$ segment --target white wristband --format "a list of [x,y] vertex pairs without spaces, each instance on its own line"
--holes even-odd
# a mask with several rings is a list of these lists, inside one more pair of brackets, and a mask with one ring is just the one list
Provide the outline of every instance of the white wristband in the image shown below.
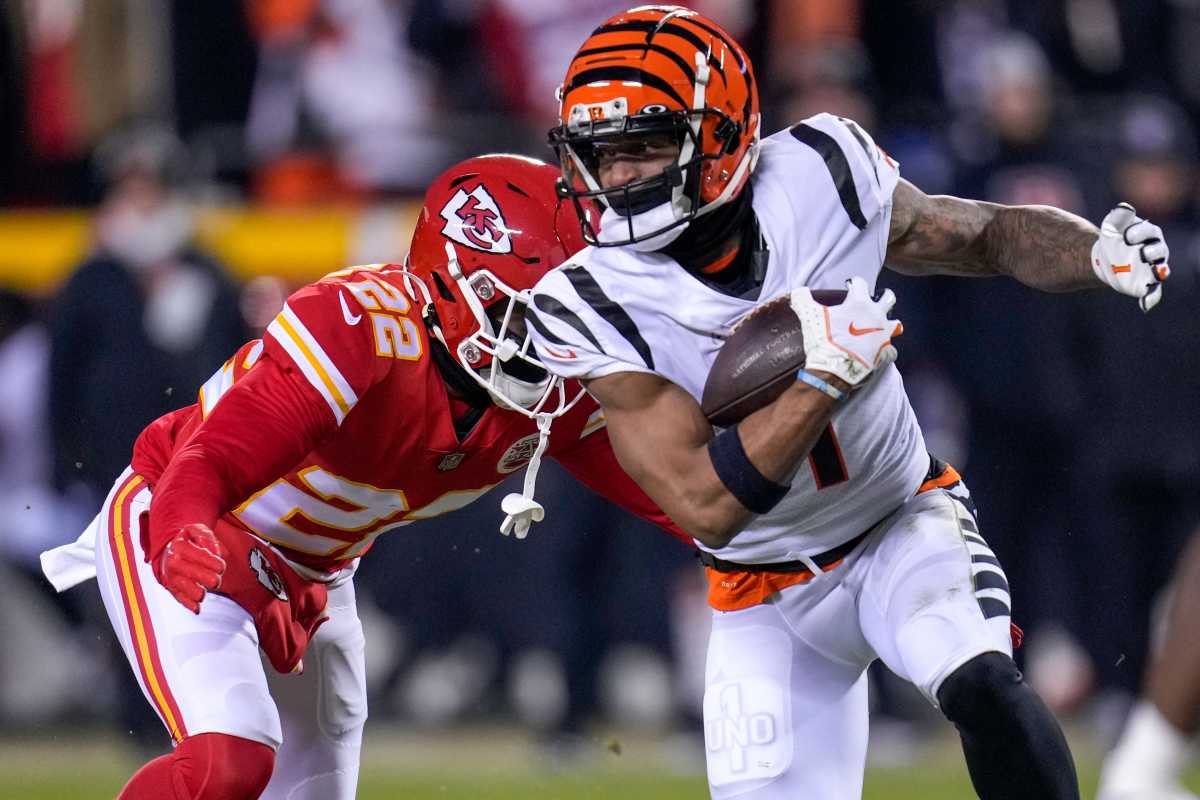
[[796,377],[798,381],[803,382],[829,396],[836,402],[842,401],[845,397],[845,393],[824,380],[810,373],[803,369],[799,369]]

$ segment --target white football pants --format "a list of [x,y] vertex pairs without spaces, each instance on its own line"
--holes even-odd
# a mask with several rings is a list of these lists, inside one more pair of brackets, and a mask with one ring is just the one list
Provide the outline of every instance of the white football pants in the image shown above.
[[100,590],[112,625],[147,699],[155,709],[175,742],[198,733],[219,732],[261,742],[276,749],[275,769],[263,797],[269,800],[353,800],[356,791],[363,727],[367,716],[363,630],[356,609],[353,581],[329,589],[328,621],[319,628],[303,658],[303,674],[278,675],[260,655],[257,632],[248,613],[227,597],[209,593],[196,616],[181,605],[155,579],[141,547],[141,514],[150,507],[151,494],[141,477],[128,470],[118,480],[95,521],[96,565]]
[[877,526],[841,565],[807,583],[785,588],[760,605],[732,612],[714,611],[707,663],[704,708],[706,756],[711,795],[717,800],[857,800],[861,797],[868,731],[866,667],[877,658],[920,690],[933,705],[943,680],[964,663],[987,651],[1011,654],[1008,589],[998,562],[979,534],[973,516],[952,494],[967,497],[960,483],[950,490],[936,489],[915,496]]

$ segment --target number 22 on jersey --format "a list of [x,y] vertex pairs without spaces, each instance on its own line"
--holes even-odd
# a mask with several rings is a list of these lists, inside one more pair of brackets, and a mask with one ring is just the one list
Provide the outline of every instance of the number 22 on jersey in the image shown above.
[[[364,278],[363,280],[346,283],[345,286],[366,311],[372,328],[377,356],[409,360],[419,359],[422,353],[422,346],[415,323],[406,316],[411,307],[410,301],[399,288],[385,282]],[[356,325],[361,321],[361,315],[351,314],[343,295],[340,299],[344,318],[347,324]]]

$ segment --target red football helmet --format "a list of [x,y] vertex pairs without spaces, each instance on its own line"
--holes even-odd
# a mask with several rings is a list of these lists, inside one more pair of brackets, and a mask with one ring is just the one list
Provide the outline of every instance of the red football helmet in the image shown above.
[[582,392],[568,396],[562,381],[550,375],[537,359],[524,325],[524,311],[531,289],[541,277],[584,246],[576,213],[554,190],[559,170],[539,160],[513,155],[487,155],[465,160],[442,173],[427,190],[405,265],[424,300],[423,316],[432,336],[442,343],[458,365],[500,405],[532,417],[540,414],[558,416],[570,408]]

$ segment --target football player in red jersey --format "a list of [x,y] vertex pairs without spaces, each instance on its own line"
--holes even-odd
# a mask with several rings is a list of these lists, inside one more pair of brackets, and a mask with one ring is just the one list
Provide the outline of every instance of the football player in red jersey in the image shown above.
[[[108,613],[139,682],[176,744],[173,753],[151,761],[134,775],[119,797],[227,800],[256,797],[331,800],[354,797],[366,703],[362,628],[355,609],[353,572],[381,533],[466,506],[523,466],[528,468],[524,492],[505,497],[503,532],[522,536],[544,512],[532,496],[536,468],[543,455],[557,459],[585,484],[684,538],[615,463],[599,407],[575,384],[550,376],[532,354],[522,317],[530,286],[582,245],[576,214],[555,197],[556,168],[531,159],[497,155],[466,160],[440,176],[426,194],[407,263],[346,268],[294,293],[260,340],[246,344],[203,386],[196,404],[164,416],[147,427],[135,444],[131,466],[117,481],[97,517],[77,542],[43,555],[46,573],[60,590],[96,574]],[[259,648],[278,674],[264,668]]]

